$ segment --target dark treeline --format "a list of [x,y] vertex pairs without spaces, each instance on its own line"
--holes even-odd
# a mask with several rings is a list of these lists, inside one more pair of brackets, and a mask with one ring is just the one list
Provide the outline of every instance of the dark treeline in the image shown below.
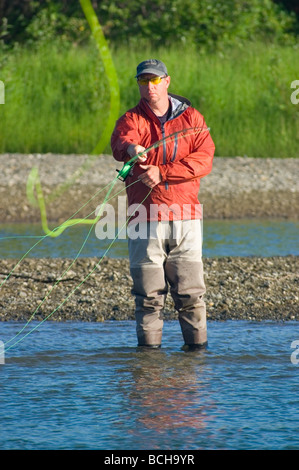
[[[113,43],[138,44],[140,40],[150,40],[153,46],[190,42],[203,46],[212,47],[251,40],[274,41],[283,43],[292,41],[299,33],[299,11],[298,0],[160,0],[92,0],[92,4],[103,28],[106,38]],[[52,40],[60,36],[68,42],[83,43],[88,40],[89,30],[79,0],[0,0],[0,39],[2,46],[11,46],[16,43],[29,45],[37,42]]]

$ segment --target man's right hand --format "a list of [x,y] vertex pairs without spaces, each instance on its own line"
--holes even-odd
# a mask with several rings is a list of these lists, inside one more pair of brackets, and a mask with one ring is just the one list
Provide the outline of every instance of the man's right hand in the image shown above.
[[[140,145],[130,144],[127,149],[127,153],[128,153],[130,157],[133,157],[140,153],[144,151],[145,149],[144,147]],[[138,156],[137,162],[141,162],[142,163],[146,161],[147,157],[146,153],[143,154]]]

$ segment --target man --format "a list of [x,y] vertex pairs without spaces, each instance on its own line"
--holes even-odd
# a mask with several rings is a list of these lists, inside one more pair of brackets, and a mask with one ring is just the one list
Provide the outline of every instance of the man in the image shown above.
[[[135,296],[136,332],[139,346],[160,347],[162,339],[163,319],[161,314],[169,287],[177,311],[186,349],[190,350],[204,348],[207,344],[206,308],[203,298],[205,291],[202,259],[201,214],[198,196],[200,178],[211,172],[215,147],[203,117],[185,98],[169,93],[170,78],[164,63],[155,59],[142,61],[137,67],[137,81],[141,98],[137,106],[125,113],[117,122],[111,138],[111,143],[114,159],[125,162],[138,155],[137,162],[134,166],[132,172],[126,179],[129,213],[136,215],[135,226],[133,218],[128,228],[130,269],[133,282],[132,292]],[[160,144],[146,152],[148,148],[163,138]],[[143,236],[136,237],[137,219],[139,232]]]

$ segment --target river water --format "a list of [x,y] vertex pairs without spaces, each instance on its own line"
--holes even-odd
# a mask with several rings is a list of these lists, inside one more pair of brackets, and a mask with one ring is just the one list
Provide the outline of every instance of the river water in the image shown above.
[[[162,348],[158,350],[139,350],[136,346],[135,323],[131,321],[98,323],[54,322],[48,321],[40,325],[32,321],[22,332],[24,325],[17,322],[0,322],[0,449],[29,449],[173,450],[222,449],[299,449],[298,421],[299,417],[299,322],[251,322],[241,321],[209,322],[209,345],[207,350],[191,353],[181,351],[182,339],[178,322],[165,322]],[[298,222],[284,221],[260,221],[258,225],[248,221],[204,222],[204,256],[269,256],[293,254],[298,255]],[[46,238],[29,256],[75,256],[86,236],[86,227],[81,230],[69,230],[56,239]],[[1,241],[1,257],[19,257],[25,253],[42,234],[39,225],[22,232],[13,225],[2,229],[1,236],[15,237]],[[106,248],[95,236],[91,236],[82,256],[100,256]],[[120,240],[109,253],[109,256],[126,256],[126,240]]]
[[295,322],[280,323],[272,322],[259,323],[242,321],[210,322],[209,327],[209,345],[207,351],[187,352],[181,351],[182,339],[177,322],[167,322],[165,326],[163,346],[160,350],[137,350],[134,321],[96,323],[62,323],[48,322],[9,350],[10,341],[20,330],[21,325],[17,323],[0,323],[0,336],[6,344],[5,363],[0,366],[1,385],[0,390],[0,449],[103,449],[107,450],[208,449],[299,449],[298,423],[299,413],[298,378],[299,346],[299,325]]
[[[231,256],[274,256],[299,255],[299,220],[269,219],[208,220],[203,221],[203,253],[204,257]],[[128,257],[126,232],[121,232],[121,238],[113,243],[109,250],[112,239],[104,238],[100,240],[96,237],[94,228],[89,234],[90,226],[78,225],[67,228],[59,237],[53,238],[44,234],[40,224],[0,224],[0,258],[19,258],[29,251],[28,256],[33,257],[75,257],[83,244],[85,244],[80,256],[90,257],[101,256],[109,249],[108,254],[111,257]]]

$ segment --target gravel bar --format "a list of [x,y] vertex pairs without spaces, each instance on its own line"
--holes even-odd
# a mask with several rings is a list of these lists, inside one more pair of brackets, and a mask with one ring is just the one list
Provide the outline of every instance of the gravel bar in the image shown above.
[[[131,281],[128,260],[104,258],[98,267],[99,260],[94,258],[80,258],[71,266],[73,259],[32,259],[23,260],[15,269],[18,260],[0,260],[0,281],[3,285],[0,290],[0,321],[20,320],[27,321],[34,314],[35,320],[41,320],[50,315],[49,319],[56,321],[90,321],[99,322],[109,320],[127,320],[134,319],[134,300],[131,294]],[[204,260],[204,268],[207,291],[205,296],[208,320],[221,320],[236,319],[261,321],[266,320],[284,321],[299,320],[299,257],[249,258],[230,257],[218,258],[209,258]],[[174,309],[172,299],[168,293],[164,315],[166,320],[177,319],[177,314]]]
[[[121,164],[115,161],[111,155],[90,156],[84,155],[30,154],[0,154],[0,222],[40,222],[40,211],[36,204],[28,199],[26,189],[29,176],[33,168],[37,168],[45,200],[48,221],[61,222],[68,219],[85,204],[77,216],[84,217],[97,208],[104,198],[105,190],[98,192],[116,177],[116,169],[121,169]],[[215,157],[212,172],[201,181],[199,199],[204,209],[204,218],[240,218],[253,217],[299,219],[299,159],[264,159],[244,157]],[[118,180],[113,194],[124,189],[124,184]],[[119,197],[115,197],[108,202],[116,207]],[[96,194],[89,204],[85,203]],[[118,195],[126,195],[124,191]]]
[[[19,264],[19,260],[0,260],[0,321],[21,321],[49,319],[55,321],[86,321],[127,320],[134,319],[134,300],[131,294],[131,279],[127,260],[104,258],[98,267],[99,260],[94,258],[78,258],[75,263],[69,259],[35,259],[26,258]],[[109,154],[93,157],[86,155],[27,154],[1,154],[0,159],[0,223],[25,222],[40,222],[39,208],[27,198],[26,185],[32,168],[37,167],[46,204],[48,221],[62,222],[68,218],[116,176],[115,170],[120,167]],[[204,259],[204,265],[207,290],[206,298],[208,320],[222,321],[230,319],[290,321],[299,319],[299,293],[298,289],[299,269],[299,256],[256,258],[225,257]],[[281,218],[299,220],[299,159],[263,159],[243,157],[215,157],[212,173],[202,180],[199,200],[204,205],[204,218]],[[98,206],[104,198],[104,189],[75,217],[84,217]],[[177,315],[173,307],[172,299],[168,295],[164,313],[165,320],[177,319]],[[115,194],[124,187],[119,180],[115,188]],[[72,178],[80,172],[80,178]],[[88,168],[82,171],[83,164]]]

